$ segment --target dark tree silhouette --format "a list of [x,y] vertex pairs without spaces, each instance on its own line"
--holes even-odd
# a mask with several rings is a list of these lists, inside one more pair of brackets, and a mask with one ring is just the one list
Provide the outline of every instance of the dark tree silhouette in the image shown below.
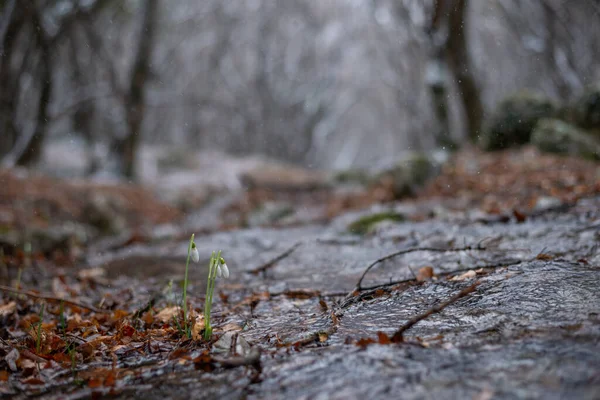
[[151,70],[151,62],[152,50],[156,34],[157,24],[157,18],[158,0],[148,0],[143,4],[141,29],[138,44],[137,51],[130,78],[129,90],[126,96],[125,104],[127,119],[127,134],[121,144],[120,150],[121,154],[122,166],[124,175],[131,179],[135,177],[135,167],[138,147],[140,142],[141,134],[140,129],[144,118],[145,100],[145,86],[149,78]]
[[428,83],[439,128],[436,139],[439,146],[454,146],[450,130],[448,98],[449,92],[446,77],[447,70],[456,84],[465,117],[465,123],[469,140],[474,143],[478,140],[481,129],[483,117],[483,107],[480,96],[480,91],[475,78],[466,39],[467,20],[466,13],[468,6],[468,0],[435,0],[428,32],[431,47],[428,73]]

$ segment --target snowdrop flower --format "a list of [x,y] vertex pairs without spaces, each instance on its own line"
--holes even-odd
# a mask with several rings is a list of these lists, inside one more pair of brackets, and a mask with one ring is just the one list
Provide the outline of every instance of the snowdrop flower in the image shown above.
[[192,242],[191,259],[195,262],[199,262],[199,253],[197,248],[194,242]]
[[[223,277],[223,278],[228,279],[229,277],[229,271],[224,259],[222,257],[220,260],[221,267],[219,271],[217,272],[221,272]],[[220,274],[219,276],[221,276]]]
[[223,277],[222,276],[222,270],[220,265],[218,264],[217,263],[216,272],[216,276],[219,278]]

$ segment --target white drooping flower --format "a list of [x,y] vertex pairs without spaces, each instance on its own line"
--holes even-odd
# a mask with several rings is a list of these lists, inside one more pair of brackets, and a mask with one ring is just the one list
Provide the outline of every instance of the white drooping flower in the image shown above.
[[229,271],[226,263],[222,265],[222,269],[223,277],[226,279],[230,278],[229,277]]
[[222,276],[222,272],[221,267],[218,263],[217,265],[217,269],[216,276],[219,278],[223,277]]
[[228,279],[229,277],[229,271],[227,265],[224,261],[225,260],[221,259],[222,263],[221,267],[223,278]]
[[191,255],[191,259],[195,262],[199,262],[199,253],[195,243],[192,243]]

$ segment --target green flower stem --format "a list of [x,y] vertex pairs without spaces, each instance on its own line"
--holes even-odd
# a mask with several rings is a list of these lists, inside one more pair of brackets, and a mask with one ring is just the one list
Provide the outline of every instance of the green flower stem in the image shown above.
[[204,336],[205,341],[209,339],[212,333],[212,328],[210,324],[210,307],[211,301],[210,303],[211,281],[213,267],[215,260],[215,252],[213,251],[210,259],[209,264],[207,280],[207,287],[205,296],[204,313],[205,325]]
[[189,242],[187,256],[185,269],[185,273],[183,285],[182,304],[183,308],[184,322],[184,326],[186,334],[191,338],[191,333],[188,328],[187,311],[187,297],[188,275],[188,271],[190,258],[192,247],[194,244],[194,240],[195,234],[192,234]]
[[40,320],[39,321],[37,326],[36,345],[36,353],[40,355],[41,349],[41,344],[42,336],[41,338],[42,331],[42,327],[43,319],[44,315],[45,303],[42,303],[41,308],[39,315]]
[[205,299],[205,309],[204,311],[205,321],[204,340],[210,340],[212,333],[212,328],[210,320],[211,310],[213,300],[215,284],[216,277],[218,264],[221,257],[221,250],[215,256],[215,252],[212,253],[211,259],[209,265],[209,269],[207,283],[207,289]]

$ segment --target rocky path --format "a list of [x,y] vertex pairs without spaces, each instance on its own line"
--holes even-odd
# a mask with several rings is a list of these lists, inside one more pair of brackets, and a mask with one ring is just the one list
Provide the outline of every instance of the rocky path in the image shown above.
[[[343,207],[325,212],[318,201],[307,204],[291,223],[268,227],[224,228],[219,220],[223,209],[235,210],[247,223],[245,203],[220,199],[176,224],[154,226],[152,231],[131,229],[123,234],[82,244],[70,238],[59,250],[72,256],[67,260],[49,252],[32,256],[17,250],[6,256],[9,277],[26,260],[30,265],[23,273],[22,292],[4,292],[0,309],[0,394],[13,397],[80,398],[105,395],[120,398],[357,398],[491,398],[595,399],[600,396],[600,206],[597,169],[576,160],[544,174],[557,160],[539,158],[537,164],[525,153],[503,155],[499,160],[462,160],[435,181],[416,199],[372,205],[355,212]],[[183,274],[188,235],[195,230],[199,252],[204,258],[190,270],[189,301],[193,310],[202,314],[208,257],[213,250],[222,250],[231,271],[231,279],[218,281],[213,310],[214,339],[211,343],[183,338],[172,320]],[[85,207],[78,207],[79,194],[68,196],[53,203],[30,198],[30,209],[46,211],[49,216],[60,215],[62,201],[86,216]],[[178,211],[149,201],[138,215],[124,214],[122,225],[149,220],[143,212],[164,216]],[[24,189],[14,179],[0,204],[14,202]],[[53,297],[78,301],[82,307],[59,307]],[[285,203],[301,198],[287,193]],[[146,196],[135,191],[128,194],[133,199]],[[304,221],[298,215],[318,215]],[[374,203],[369,194],[361,202]],[[525,189],[526,202],[517,196]],[[5,239],[4,248],[16,248]],[[282,202],[269,194],[270,202]],[[493,179],[505,182],[500,188]]]
[[[211,249],[224,249],[234,279],[218,286],[224,294],[216,305],[222,334],[229,338],[233,333],[261,351],[260,363],[251,367],[218,368],[207,374],[191,366],[167,373],[161,368],[133,381],[131,397],[185,397],[192,393],[200,397],[251,398],[406,398],[597,398],[600,392],[600,229],[600,198],[585,199],[565,210],[550,210],[521,222],[477,222],[461,215],[419,222],[386,222],[374,233],[363,237],[347,234],[347,224],[359,215],[343,215],[328,226],[312,226],[290,229],[250,229],[204,236],[197,241],[202,254],[208,254]],[[403,333],[403,343],[390,343],[395,332],[412,319],[435,308],[478,281],[475,290],[415,324]],[[355,287],[366,268],[378,258],[405,250],[413,250],[375,265],[365,277],[359,290]],[[194,290],[202,288],[202,271],[194,272]]]

